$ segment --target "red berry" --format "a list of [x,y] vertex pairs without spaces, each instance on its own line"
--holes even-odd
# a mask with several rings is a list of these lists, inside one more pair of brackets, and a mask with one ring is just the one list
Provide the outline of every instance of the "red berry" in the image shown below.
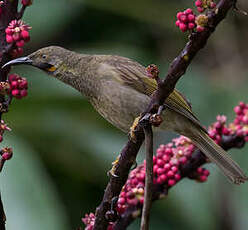
[[15,40],[13,41],[18,41],[20,38],[20,34],[18,33],[14,33],[12,36],[12,38]]
[[188,17],[188,21],[190,22],[194,22],[195,20],[195,16],[192,14],[190,14],[186,17]]
[[169,179],[168,181],[168,185],[171,186],[175,185],[176,183],[177,182],[173,179]]
[[197,7],[197,11],[201,13],[204,11],[204,8],[200,7]]
[[193,10],[189,8],[185,10],[184,13],[187,14],[192,14],[193,12]]
[[13,43],[14,40],[12,36],[10,35],[6,35],[6,39],[7,43]]
[[11,84],[11,89],[16,89],[18,86],[19,85],[17,81],[12,81]]
[[5,33],[8,35],[12,35],[13,33],[12,29],[11,29],[7,27],[5,30]]
[[202,6],[202,2],[199,0],[197,0],[195,3],[196,8],[197,7],[201,7]]
[[206,29],[203,27],[198,25],[196,29],[198,33],[199,32],[202,32]]
[[25,90],[21,90],[20,93],[21,98],[22,97],[26,97],[27,95],[27,90],[23,89]]
[[8,152],[6,152],[2,154],[2,158],[5,160],[10,160],[11,159],[13,154]]
[[26,80],[22,80],[19,84],[19,88],[22,89],[27,89],[28,87],[28,82]]
[[188,20],[186,15],[184,14],[182,14],[179,19],[181,22],[186,23]]
[[177,20],[175,24],[176,24],[176,25],[178,28],[180,24],[180,20]]
[[179,12],[177,13],[177,17],[180,21],[181,16],[185,14],[183,12]]
[[187,25],[183,23],[180,23],[179,27],[182,32],[186,32],[187,30]]
[[15,74],[10,74],[8,77],[9,82],[11,82],[17,80],[17,75]]
[[24,40],[20,40],[16,42],[17,47],[23,47],[25,43]]
[[11,94],[15,97],[17,97],[19,94],[20,93],[18,89],[13,89],[15,90],[12,90]]
[[192,30],[193,29],[195,28],[195,24],[193,23],[188,23],[188,28]]

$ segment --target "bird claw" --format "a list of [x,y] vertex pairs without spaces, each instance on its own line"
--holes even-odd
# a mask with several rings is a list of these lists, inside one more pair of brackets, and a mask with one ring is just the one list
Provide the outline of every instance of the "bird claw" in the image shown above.
[[135,144],[137,140],[136,137],[135,132],[136,128],[138,125],[139,121],[141,117],[142,116],[136,117],[131,127],[130,126],[129,137],[131,140],[131,142],[132,140]]
[[108,171],[107,175],[110,176],[115,177],[115,178],[119,177],[119,176],[115,174],[116,167],[119,161],[119,157],[121,156],[118,156],[116,160],[113,162],[112,161],[112,166],[111,170]]

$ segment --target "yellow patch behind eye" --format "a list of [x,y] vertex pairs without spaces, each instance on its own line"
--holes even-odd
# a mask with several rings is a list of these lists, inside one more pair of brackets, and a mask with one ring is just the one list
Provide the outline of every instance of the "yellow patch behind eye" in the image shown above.
[[52,72],[53,72],[57,69],[55,68],[57,67],[53,66],[49,68],[48,67],[47,71]]

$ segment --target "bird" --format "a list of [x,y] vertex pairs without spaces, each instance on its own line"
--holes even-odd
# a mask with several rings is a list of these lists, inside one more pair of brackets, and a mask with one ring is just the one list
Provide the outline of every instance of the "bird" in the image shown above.
[[[157,81],[147,76],[146,68],[137,62],[125,57],[113,55],[90,55],[77,53],[58,46],[49,46],[38,50],[25,57],[21,57],[8,62],[2,68],[13,65],[24,64],[31,65],[45,71],[48,75],[61,81],[79,91],[93,106],[99,114],[116,127],[127,134],[135,119],[147,108],[152,96],[157,88]],[[237,163],[231,159],[228,153],[224,150],[209,137],[207,132],[193,113],[190,105],[185,98],[176,88],[168,97],[165,101],[163,105],[165,109],[162,113],[163,121],[159,128],[161,131],[173,131],[179,134],[190,138],[195,145],[208,157],[210,161],[216,164],[224,175],[234,184],[240,184],[246,181],[248,178]]]

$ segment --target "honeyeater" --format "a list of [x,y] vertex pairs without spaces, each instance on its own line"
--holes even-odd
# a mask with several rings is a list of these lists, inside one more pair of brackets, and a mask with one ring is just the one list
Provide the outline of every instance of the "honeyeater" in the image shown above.
[[[146,68],[134,61],[124,57],[109,55],[89,55],[81,54],[56,46],[51,46],[40,49],[26,57],[18,58],[7,63],[5,66],[19,64],[29,64],[43,70],[51,76],[71,86],[84,95],[98,112],[107,120],[115,126],[127,133],[135,118],[139,116],[147,107],[153,94],[157,88],[157,84],[155,80],[147,77]],[[238,185],[248,179],[237,163],[234,162],[226,152],[209,137],[206,131],[201,125],[195,115],[193,114],[190,106],[183,96],[175,89],[164,102],[165,109],[162,114],[163,122],[159,128],[162,130],[170,130],[190,138],[193,142],[211,161],[215,163],[229,180]]]

